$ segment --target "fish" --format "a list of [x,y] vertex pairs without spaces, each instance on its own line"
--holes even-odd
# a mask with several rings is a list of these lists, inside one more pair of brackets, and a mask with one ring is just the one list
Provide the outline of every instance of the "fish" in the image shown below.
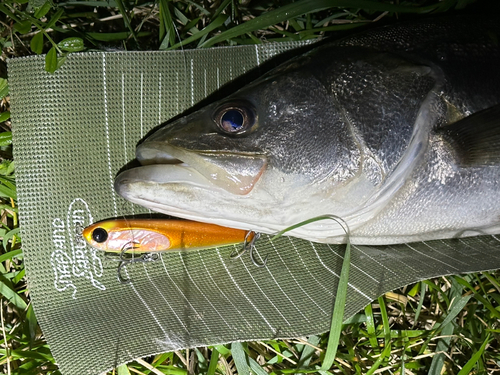
[[281,231],[299,222],[323,215],[334,215],[347,224],[350,234],[332,220],[315,221],[288,231],[288,235],[316,242],[382,245],[500,233],[500,47],[500,26],[496,19],[484,17],[436,18],[387,26],[326,43],[285,62],[232,94],[159,128],[136,147],[136,157],[142,166],[123,171],[115,179],[115,191],[127,200],[155,211],[187,219],[269,234]]
[[241,243],[250,243],[254,237],[255,233],[244,230],[223,227],[216,225],[185,220],[167,219],[135,219],[109,219],[92,224],[83,229],[82,236],[90,246],[108,253],[120,253],[124,251],[128,253],[141,254],[177,250],[202,249]]

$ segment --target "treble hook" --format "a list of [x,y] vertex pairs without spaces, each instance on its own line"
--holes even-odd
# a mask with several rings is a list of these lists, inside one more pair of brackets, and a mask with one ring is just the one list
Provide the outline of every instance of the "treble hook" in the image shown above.
[[155,253],[144,253],[138,257],[134,257],[134,254],[125,254],[130,250],[134,250],[136,243],[130,242],[125,244],[120,252],[117,260],[115,254],[111,255],[111,253],[106,253],[106,258],[110,260],[117,261],[119,262],[117,269],[117,275],[118,279],[121,284],[125,284],[131,282],[130,278],[124,278],[122,275],[122,269],[129,264],[136,263],[141,263],[155,261],[159,259],[159,255]]
[[[230,256],[231,259],[237,259],[244,255],[249,250],[250,259],[254,265],[260,268],[266,266],[268,256],[267,254],[262,263],[255,258],[254,251],[255,247],[255,243],[260,237],[260,233],[256,233],[252,231],[250,231],[246,234],[243,245],[243,250],[239,252],[233,251]],[[252,233],[254,234],[253,238],[248,242],[248,238]]]

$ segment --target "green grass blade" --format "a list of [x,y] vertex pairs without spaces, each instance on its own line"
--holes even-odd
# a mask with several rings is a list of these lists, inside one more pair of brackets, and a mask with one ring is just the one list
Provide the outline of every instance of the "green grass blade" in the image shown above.
[[[6,50],[14,56],[29,54],[31,45],[33,52],[44,53],[56,45],[56,70],[65,58],[59,49],[74,51],[84,47],[78,39],[63,48],[60,39],[77,36],[85,38],[99,49],[118,46],[128,49],[155,49],[163,42],[161,49],[214,45],[216,41],[240,44],[259,44],[265,42],[316,38],[320,34],[362,26],[377,16],[380,10],[391,8],[393,12],[430,12],[467,4],[472,0],[426,0],[427,6],[414,6],[409,2],[374,1],[362,0],[308,0],[259,2],[227,0],[207,3],[205,7],[192,0],[161,0],[165,14],[158,13],[159,2],[132,2],[125,0],[52,2],[48,0],[4,0],[0,4],[0,13],[5,14],[6,35],[0,38]],[[460,375],[498,371],[500,363],[497,351],[500,331],[498,327],[500,296],[500,271],[466,276],[461,284],[474,295],[463,297],[463,289],[451,294],[446,280],[423,281],[415,285],[412,297],[420,292],[420,299],[400,308],[387,298],[382,299],[381,309],[385,317],[380,318],[373,303],[363,313],[343,322],[342,340],[337,341],[337,354],[333,356],[333,368],[327,371],[319,369],[326,350],[334,348],[315,335],[308,340],[320,350],[293,340],[273,340],[264,342],[284,356],[277,355],[272,351],[256,351],[267,359],[265,370],[253,359],[257,345],[234,344],[233,355],[242,354],[239,373],[276,374],[338,374],[411,373],[428,373],[432,361],[429,356],[440,350],[449,352],[449,362],[445,354],[434,355],[431,373],[437,374],[445,369]],[[0,269],[3,274],[1,290],[22,302],[4,299],[5,311],[16,311],[6,317],[5,343],[0,351],[3,370],[7,367],[7,354],[12,366],[12,373],[27,374],[58,374],[57,366],[41,336],[31,304],[26,302],[29,295],[25,288],[23,256],[18,242],[12,251],[0,254]],[[14,164],[7,163],[11,154],[8,135],[4,142],[6,159],[0,163],[0,198],[6,198],[0,204],[4,220],[0,235],[8,246],[9,237],[18,241],[10,231],[17,226],[17,208],[10,198],[16,199],[16,185],[12,175]],[[201,374],[238,373],[233,364],[228,344],[197,350],[188,362],[194,372]],[[122,365],[111,374],[130,373],[186,375],[189,371],[181,369],[185,365],[173,352],[154,357],[154,370],[137,364]],[[158,34],[158,24],[162,29],[160,41],[134,43],[131,37],[133,29],[139,38]],[[0,121],[6,130],[11,125],[2,123],[9,119],[9,97],[2,102]],[[0,100],[10,94],[6,79],[0,78]],[[346,8],[315,12],[322,3],[326,7],[342,3]],[[21,38],[12,25],[24,22],[20,30],[33,32]],[[394,321],[391,331],[386,312],[401,313]],[[282,14],[302,6],[300,15]],[[297,364],[291,364],[282,358],[291,358],[296,354]],[[124,20],[117,19],[118,7],[123,15]],[[434,330],[426,330],[427,324],[434,324]],[[253,31],[259,21],[264,27]],[[6,348],[14,349],[13,357]],[[99,28],[94,28],[94,22],[99,22]],[[422,354],[425,358],[411,359]],[[337,23],[338,17],[345,22]]]
[[344,319],[344,324],[355,324],[366,323],[367,319],[365,314],[359,313],[358,313],[349,318],[345,320]]
[[218,349],[213,348],[211,354],[209,366],[207,371],[207,375],[214,375],[218,364],[219,356],[219,352],[216,350]]
[[268,374],[253,358],[249,357],[248,357],[250,368],[254,374],[259,375],[268,375]]
[[49,21],[45,26],[45,30],[46,29],[52,28],[64,13],[64,9],[63,8],[59,8],[57,12],[53,15]]
[[211,15],[210,14],[210,12],[201,5],[194,1],[188,0],[186,2],[198,9],[200,12],[207,16]]
[[11,205],[4,204],[0,204],[0,210],[4,210],[14,212],[12,213],[17,213],[18,211],[17,207],[11,207]]
[[500,283],[488,272],[484,272],[482,273],[495,288],[500,292]]
[[21,312],[25,311],[27,307],[26,303],[19,295],[16,291],[12,289],[12,286],[10,282],[2,276],[0,276],[0,294],[4,296],[11,303]]
[[38,322],[33,310],[32,304],[30,303],[26,312],[26,318],[28,322],[28,335],[30,342],[30,347],[31,345],[32,347],[36,337],[36,330]]
[[391,331],[389,321],[386,304],[383,296],[382,296],[378,298],[378,302],[380,306],[380,310],[383,324],[383,328],[384,336],[386,341],[386,345],[387,345],[390,339],[391,335]]
[[[12,173],[13,162],[11,162],[4,160],[0,165],[0,171],[2,175],[0,175],[0,183],[1,183],[10,189],[15,191],[17,189],[16,188],[13,177],[8,175]],[[4,173],[4,170],[5,166],[7,167]],[[11,197],[14,198],[14,196]]]
[[[54,360],[50,353],[45,353],[39,349],[33,350],[25,350],[15,349],[17,350],[12,350],[11,353],[12,357],[18,359],[27,359],[25,358],[37,359],[45,361],[53,362]],[[0,353],[1,353],[5,350],[4,349],[0,349]]]
[[454,326],[450,323],[442,327],[440,332],[441,336],[450,336],[448,337],[444,337],[440,338],[436,346],[435,352],[439,353],[435,355],[434,354],[429,371],[429,375],[441,375],[442,371],[444,365],[445,355],[438,352],[444,352],[449,350],[449,345],[451,340],[451,336],[454,331]]
[[417,322],[423,307],[425,296],[426,288],[426,284],[422,282],[420,282],[420,297],[418,303],[417,308],[415,312],[415,323]]
[[215,18],[217,18],[226,8],[231,2],[233,0],[224,0],[219,6],[212,17]]
[[12,280],[13,284],[16,284],[22,280],[25,276],[25,268],[22,268]]
[[9,186],[1,185],[0,183],[0,197],[10,198],[17,199],[17,195],[16,190],[8,187]]
[[192,36],[185,39],[181,42],[171,46],[171,47],[167,48],[168,50],[175,49],[190,43],[199,39],[221,26],[228,18],[229,17],[225,15],[221,15],[215,19],[206,27],[197,33],[192,35]]
[[241,342],[233,342],[231,345],[231,353],[237,370],[239,375],[250,375],[250,370],[248,361],[248,357]]
[[[454,334],[455,328],[453,321],[466,305],[471,296],[462,297],[462,286],[457,282],[456,278],[451,278],[451,287],[448,293],[448,297],[450,301],[448,306],[445,318],[440,325],[438,324],[435,325],[436,328],[435,333],[440,332],[440,335],[445,337],[440,338],[436,346],[436,352],[445,352],[449,351],[449,348],[451,340],[451,336]],[[444,364],[445,356],[443,353],[439,353],[433,357],[429,373],[432,374],[441,374]],[[441,295],[444,297],[443,292]]]
[[391,348],[390,343],[386,343],[386,347],[385,348],[382,352],[379,357],[374,363],[371,367],[369,371],[367,371],[365,375],[372,375],[380,366],[385,359],[389,356],[391,352]]
[[197,28],[196,29],[196,25],[200,20],[200,18],[199,17],[193,20],[192,20],[185,24],[185,29],[187,30],[194,35],[195,34],[201,31]]
[[78,6],[99,7],[105,7],[105,8],[109,7],[116,8],[117,6],[116,2],[114,0],[98,1],[83,1],[79,0],[81,1],[69,1],[57,4],[60,6]]
[[[168,42],[167,46],[175,44],[176,33],[175,26],[173,22],[169,7],[169,0],[159,0],[160,14],[160,21],[163,29],[163,33],[160,33],[160,40],[162,40],[162,46],[164,42],[163,39],[166,37]],[[166,32],[166,36],[165,35]]]
[[[210,47],[217,43],[251,32],[261,29],[265,29],[271,26],[308,13],[320,11],[332,7],[338,7],[361,8],[374,11],[382,11],[408,13],[426,13],[444,6],[440,4],[424,7],[414,7],[395,5],[366,0],[301,0],[280,7],[244,23],[219,34],[206,41],[201,47]],[[448,1],[447,3],[455,3],[455,1]]]
[[224,356],[229,356],[231,353],[230,349],[227,348],[223,345],[217,345],[213,347],[218,351],[218,352]]
[[122,0],[115,0],[117,4],[117,6],[119,10],[122,15],[124,22],[126,26],[129,30],[132,36],[137,43],[138,41],[137,36],[135,31],[131,24],[131,23],[128,12],[126,10]]
[[475,297],[476,298],[481,302],[482,302],[487,309],[498,319],[500,319],[500,311],[496,310],[496,309],[487,299],[477,292],[473,286],[463,278],[457,277],[456,279],[458,283],[459,283],[465,286],[473,292]]
[[337,292],[335,299],[334,309],[331,322],[330,333],[327,348],[321,369],[326,371],[331,368],[335,359],[342,330],[342,323],[344,319],[344,313],[348,284],[348,278],[350,266],[350,242],[348,242],[346,246]]
[[[108,33],[88,32],[85,34],[97,41],[108,42],[116,41],[125,40],[130,36],[130,32],[126,31],[122,32]],[[141,37],[147,36],[151,34],[150,32],[145,31],[143,32],[139,32],[136,36]]]
[[329,7],[332,1],[328,0],[321,0],[317,1],[311,0],[302,0],[284,6],[266,13],[249,21],[228,30],[211,38],[201,45],[201,47],[209,47],[217,43],[248,33],[261,29],[264,29],[276,24],[312,11],[317,11],[325,9]]
[[375,320],[373,313],[373,309],[371,304],[370,304],[365,307],[365,309],[367,332],[369,336],[369,341],[371,346],[375,351],[379,351],[379,347],[376,335],[376,331]]
[[117,375],[131,375],[130,371],[129,370],[127,365],[126,364],[122,364],[116,368],[117,372]]
[[335,25],[331,26],[323,27],[308,29],[301,31],[298,32],[298,35],[303,39],[310,37],[315,37],[318,33],[322,33],[331,31],[335,31],[348,30],[353,29],[364,25],[368,22],[354,22],[356,23],[351,23]]
[[176,17],[177,17],[181,24],[186,25],[190,22],[188,18],[176,7],[174,7],[174,13]]
[[322,215],[298,223],[286,228],[275,235],[270,241],[274,240],[280,237],[285,233],[289,231],[316,221],[329,219],[337,222],[342,227],[346,234],[347,238],[347,242],[336,296],[335,300],[330,329],[330,333],[326,351],[321,368],[322,371],[326,371],[331,368],[335,359],[342,329],[342,323],[344,319],[344,313],[348,284],[348,279],[350,264],[350,252],[351,248],[349,238],[350,232],[346,222],[341,218],[335,215]]
[[9,260],[15,258],[13,257],[17,257],[22,256],[22,251],[21,249],[17,249],[12,251],[7,252],[4,254],[0,255],[0,263],[5,261],[9,259]]
[[474,372],[472,370],[474,366],[479,360],[483,354],[488,343],[490,339],[490,335],[488,334],[486,338],[482,344],[480,348],[470,359],[459,372],[458,375],[466,375],[471,374]]
[[10,240],[12,239],[12,243],[14,243],[14,236],[15,236],[19,233],[20,229],[18,226],[17,228],[15,228],[6,233],[2,240],[3,248],[6,249]]
[[208,360],[198,348],[194,348],[193,350],[196,355],[196,359],[198,363],[199,370],[205,372],[204,370],[208,368]]
[[9,94],[9,88],[7,79],[1,78],[0,79],[0,99],[2,99]]
[[17,23],[21,22],[21,19],[19,18],[12,12],[7,7],[0,3],[0,12],[1,12],[7,16],[13,21]]
[[[0,133],[0,147],[3,146],[7,146],[11,144],[12,144],[12,132],[10,131],[6,132],[4,132]],[[8,117],[6,118],[7,120],[10,116],[10,114],[9,112],[5,112],[0,115],[0,122],[3,122],[1,118],[3,118]]]
[[436,325],[436,328],[440,326],[444,326],[448,324],[457,317],[457,316],[464,308],[472,296],[468,295],[469,296],[459,297],[455,297],[448,308],[448,310],[447,314],[445,318],[442,322],[441,325]]
[[297,369],[304,368],[306,368],[309,364],[314,353],[316,349],[313,346],[317,346],[320,342],[320,337],[318,336],[310,336],[307,341],[312,345],[304,345],[304,347],[301,353],[300,358],[297,365]]
[[290,19],[289,22],[289,23],[294,29],[297,32],[304,30],[304,27],[297,22],[298,21],[294,19]]
[[285,234],[285,233],[297,228],[301,227],[306,225],[317,221],[330,219],[336,221],[341,226],[348,237],[350,234],[347,225],[342,218],[335,215],[324,215],[315,217],[298,223],[288,227],[274,235],[271,239],[271,241],[275,240]]

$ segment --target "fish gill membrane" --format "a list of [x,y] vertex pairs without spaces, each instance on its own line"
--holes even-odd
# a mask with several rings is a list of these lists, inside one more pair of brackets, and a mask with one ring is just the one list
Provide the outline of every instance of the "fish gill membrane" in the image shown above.
[[[354,244],[377,245],[500,233],[500,47],[500,26],[495,19],[456,18],[422,21],[380,28],[322,45],[279,66],[233,94],[160,128],[137,147],[136,155],[142,166],[122,172],[115,180],[115,190],[126,199],[155,211],[187,219],[271,234],[313,217],[332,215],[342,218],[350,228],[350,242]],[[287,235],[324,243],[344,243],[347,238],[341,226],[330,220],[313,222],[291,230]]]

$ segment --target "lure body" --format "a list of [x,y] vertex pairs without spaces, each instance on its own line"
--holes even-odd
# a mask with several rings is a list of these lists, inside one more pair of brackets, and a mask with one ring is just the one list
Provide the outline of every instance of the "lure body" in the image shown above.
[[83,230],[83,236],[90,246],[108,252],[120,252],[127,251],[135,253],[147,253],[171,250],[200,249],[240,243],[253,240],[254,234],[245,230],[235,229],[209,224],[185,220],[157,219],[115,219],[98,222],[87,227]]

